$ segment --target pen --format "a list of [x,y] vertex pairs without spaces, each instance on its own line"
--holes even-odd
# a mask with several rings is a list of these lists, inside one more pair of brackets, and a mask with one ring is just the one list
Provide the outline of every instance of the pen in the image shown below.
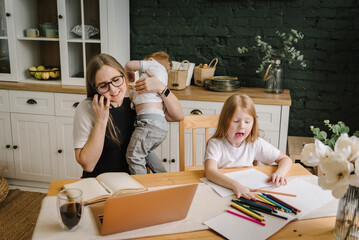
[[227,212],[234,215],[245,219],[250,221],[254,222],[263,226],[265,226],[265,223],[263,223],[254,219],[252,219],[243,215],[239,214],[229,210],[227,210]]
[[232,202],[231,206],[244,213],[245,213],[250,216],[254,218],[255,218],[260,221],[264,221],[263,217],[261,217],[248,210],[241,206],[237,204]]

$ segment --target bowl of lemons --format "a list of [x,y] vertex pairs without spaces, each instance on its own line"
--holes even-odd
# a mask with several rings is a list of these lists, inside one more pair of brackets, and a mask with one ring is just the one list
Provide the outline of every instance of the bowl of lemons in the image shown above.
[[33,66],[28,69],[30,76],[31,76],[38,80],[59,80],[60,78],[60,68],[58,67],[51,67],[47,66],[47,67],[41,65],[37,67],[35,67]]

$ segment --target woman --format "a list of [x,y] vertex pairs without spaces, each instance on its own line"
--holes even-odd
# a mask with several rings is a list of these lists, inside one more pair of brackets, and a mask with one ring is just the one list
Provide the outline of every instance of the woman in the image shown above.
[[[86,80],[87,99],[81,102],[77,107],[74,119],[74,141],[75,155],[76,159],[83,169],[83,177],[95,177],[100,174],[106,172],[130,172],[125,157],[127,147],[132,133],[134,129],[134,122],[136,117],[136,113],[130,106],[131,101],[127,95],[128,84],[127,77],[123,68],[114,58],[106,54],[100,54],[93,57],[87,65]],[[135,88],[139,93],[152,92],[157,92],[161,96],[166,107],[165,115],[167,121],[180,121],[184,117],[182,108],[176,96],[172,93],[168,93],[167,87],[149,73],[149,77],[136,82]],[[158,158],[152,153],[147,157],[152,158]],[[160,166],[149,166],[153,169],[160,168]],[[159,162],[150,160],[150,162]]]

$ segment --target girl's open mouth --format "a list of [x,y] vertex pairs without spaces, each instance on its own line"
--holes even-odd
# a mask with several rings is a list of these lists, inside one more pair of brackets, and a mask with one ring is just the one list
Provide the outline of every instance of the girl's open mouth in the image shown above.
[[238,138],[242,138],[244,135],[244,133],[237,133],[234,135]]

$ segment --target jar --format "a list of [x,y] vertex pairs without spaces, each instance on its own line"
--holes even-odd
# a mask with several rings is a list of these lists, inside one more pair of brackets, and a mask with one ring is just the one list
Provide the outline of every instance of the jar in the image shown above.
[[359,240],[359,209],[358,211],[359,205],[359,188],[351,185],[349,187],[346,193],[339,201],[334,232],[335,238],[342,240]]
[[266,73],[263,79],[265,82],[266,80],[266,85],[265,92],[268,93],[282,93],[283,91],[283,72],[281,64],[281,60],[277,59],[279,60],[271,60],[271,63],[267,69]]

